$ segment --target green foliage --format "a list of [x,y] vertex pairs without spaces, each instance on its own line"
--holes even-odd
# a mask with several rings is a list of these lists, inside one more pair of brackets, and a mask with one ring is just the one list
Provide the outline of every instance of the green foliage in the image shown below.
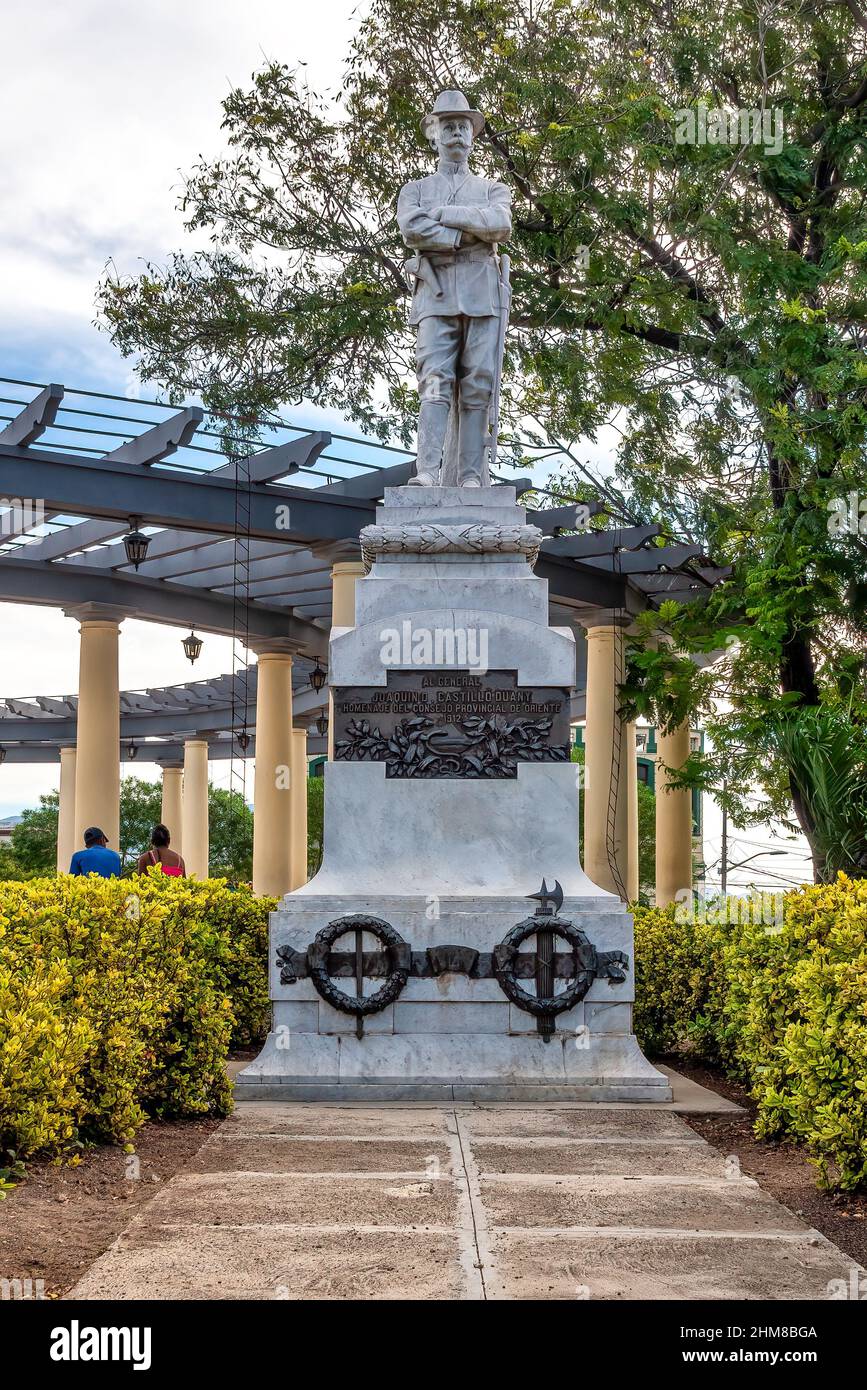
[[814,826],[813,846],[819,877],[825,882],[833,882],[839,870],[854,875],[867,875],[867,846],[864,839],[867,822],[867,724],[853,720],[844,708],[824,707],[793,710],[788,716],[769,722],[768,742],[783,758]]
[[748,1087],[758,1106],[756,1130],[761,1137],[787,1137],[802,1142],[818,1170],[820,1185],[851,1189],[867,1187],[867,879],[852,880],[841,873],[835,882],[786,893],[782,923],[762,922],[760,913],[741,912],[736,921],[686,921],[682,910],[639,909],[636,914],[636,1032],[648,1049],[665,1052],[686,1041],[705,1059],[721,1063]]
[[224,1064],[229,1046],[262,1037],[267,1021],[267,917],[276,902],[214,880],[202,883],[172,879],[153,871],[131,882],[63,877],[0,886],[0,1152],[14,1151],[20,1160],[36,1153],[68,1156],[87,1141],[131,1142],[147,1115],[165,1118],[227,1113],[232,1098]]
[[131,867],[143,851],[149,846],[151,832],[155,824],[161,822],[162,810],[162,792],[159,782],[148,782],[140,778],[129,776],[121,780],[120,815],[120,842],[117,848],[125,868]]
[[668,1053],[689,1037],[694,1021],[704,1015],[722,947],[716,930],[704,922],[682,917],[674,908],[643,907],[636,910],[634,920],[635,942],[636,997],[634,1009],[634,1028],[643,1046],[653,1053]]
[[638,802],[639,902],[649,902],[655,890],[656,867],[655,862],[656,832],[656,798],[653,790],[644,783],[639,781],[638,786]]
[[24,810],[20,821],[13,828],[8,847],[3,846],[9,857],[6,865],[0,857],[0,874],[6,868],[19,871],[9,873],[9,877],[54,872],[56,861],[56,848],[59,795],[53,792],[39,797],[39,807]]
[[215,788],[212,784],[209,788],[209,871],[213,877],[226,877],[236,881],[249,882],[252,876],[253,813],[239,791]]
[[307,788],[308,859],[308,876],[313,877],[321,865],[324,839],[324,777],[308,777]]

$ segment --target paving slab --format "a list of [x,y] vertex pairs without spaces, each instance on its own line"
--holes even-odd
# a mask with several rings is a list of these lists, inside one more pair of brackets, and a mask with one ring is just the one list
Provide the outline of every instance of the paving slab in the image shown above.
[[567,1174],[626,1174],[633,1177],[648,1176],[701,1176],[725,1178],[727,1158],[705,1142],[671,1140],[663,1144],[624,1143],[616,1140],[609,1143],[598,1141],[584,1145],[546,1145],[538,1147],[512,1143],[508,1138],[495,1142],[488,1138],[473,1144],[474,1155],[480,1174],[506,1174],[519,1178]]
[[68,1296],[82,1299],[475,1300],[573,1299],[829,1299],[833,1280],[849,1280],[856,1264],[740,1172],[737,1156],[724,1154],[695,1134],[670,1105],[496,1104],[317,1104],[247,1101],[207,1140],[186,1170],[177,1174],[142,1207],[119,1238],[90,1268]]
[[461,1297],[461,1277],[456,1235],[424,1232],[296,1229],[277,1226],[166,1227],[136,1222],[112,1246],[112,1258],[102,1257],[85,1275],[70,1296],[85,1299],[341,1300],[446,1299]]
[[616,1107],[610,1108],[569,1108],[554,1105],[546,1108],[478,1108],[461,1114],[462,1125],[474,1140],[492,1137],[499,1139],[528,1137],[532,1139],[546,1138],[665,1139],[683,1139],[694,1133],[674,1113],[657,1109]]
[[330,1225],[438,1227],[447,1232],[456,1229],[459,1217],[456,1185],[447,1178],[386,1180],[318,1174],[311,1176],[264,1173],[197,1172],[184,1174],[166,1186],[149,1208],[148,1223],[191,1226],[252,1225]]
[[379,1106],[371,1108],[360,1105],[328,1105],[309,1103],[257,1102],[238,1105],[221,1129],[223,1135],[267,1134],[334,1136],[371,1136],[384,1138],[394,1134],[407,1138],[443,1135],[449,1132],[450,1108],[397,1107]]
[[224,1137],[218,1134],[205,1144],[197,1157],[199,1171],[299,1173],[304,1172],[363,1172],[406,1173],[420,1180],[437,1168],[451,1171],[451,1155],[447,1146],[433,1139],[418,1141],[394,1140],[389,1142],[363,1135],[355,1139],[345,1136],[313,1139],[276,1135],[252,1135],[246,1138]]
[[566,1177],[528,1189],[526,1185],[483,1176],[480,1187],[491,1228],[544,1228],[570,1233],[577,1228],[613,1227],[754,1232],[763,1229],[803,1231],[803,1221],[764,1193],[751,1179],[650,1182],[628,1177]]
[[829,1297],[829,1282],[841,1276],[841,1253],[821,1242],[814,1244],[806,1233],[786,1233],[786,1239],[751,1232],[748,1236],[727,1233],[711,1235],[675,1234],[647,1231],[638,1234],[613,1232],[600,1236],[528,1238],[526,1234],[496,1234],[491,1241],[496,1273],[488,1281],[489,1297],[508,1299],[607,1300],[815,1300]]

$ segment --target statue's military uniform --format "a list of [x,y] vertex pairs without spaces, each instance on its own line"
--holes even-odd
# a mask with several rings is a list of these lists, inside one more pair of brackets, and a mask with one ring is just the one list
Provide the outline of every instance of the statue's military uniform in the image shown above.
[[[421,399],[450,399],[456,373],[461,383],[461,403],[465,408],[488,407],[495,369],[499,326],[499,275],[495,258],[496,244],[511,232],[510,193],[505,185],[470,174],[458,174],[443,160],[437,172],[402,188],[398,202],[398,220],[406,245],[424,256],[432,273],[417,274],[409,323],[418,325],[417,364]],[[432,219],[429,210],[443,208],[441,221]]]
[[[409,322],[417,328],[416,361],[421,407],[418,470],[421,475],[435,476],[440,464],[436,445],[442,443],[443,424],[436,422],[436,409],[451,405],[457,382],[461,440],[460,455],[462,475],[479,477],[487,419],[497,370],[501,306],[496,244],[511,234],[510,191],[504,184],[477,176],[441,157],[436,173],[404,185],[398,197],[397,218],[405,244],[417,254],[406,264],[415,281]],[[445,93],[439,98],[433,114],[445,114],[449,106],[467,105],[461,93]]]

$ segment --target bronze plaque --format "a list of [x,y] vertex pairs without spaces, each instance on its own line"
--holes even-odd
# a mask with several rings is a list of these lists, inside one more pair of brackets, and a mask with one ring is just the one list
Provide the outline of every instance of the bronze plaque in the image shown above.
[[568,761],[570,756],[570,690],[559,687],[518,687],[516,672],[426,671],[389,671],[387,687],[338,687],[333,690],[335,760],[385,761],[387,777],[438,778],[516,778],[518,761]]

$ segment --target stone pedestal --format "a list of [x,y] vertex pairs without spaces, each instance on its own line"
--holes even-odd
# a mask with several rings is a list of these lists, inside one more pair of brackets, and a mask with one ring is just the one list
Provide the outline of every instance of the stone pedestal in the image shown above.
[[[617,896],[591,883],[578,861],[578,781],[569,754],[568,708],[574,680],[574,638],[570,629],[549,627],[547,584],[532,572],[541,537],[507,487],[472,489],[393,488],[361,539],[370,574],[356,583],[355,626],[332,629],[329,675],[333,700],[334,760],[326,766],[324,852],[320,873],[285,899],[270,921],[272,1029],[262,1054],[240,1074],[235,1085],[240,1098],[668,1100],[668,1082],[643,1057],[632,1032],[632,920]],[[540,1016],[534,1002],[540,995],[557,1008]]]

